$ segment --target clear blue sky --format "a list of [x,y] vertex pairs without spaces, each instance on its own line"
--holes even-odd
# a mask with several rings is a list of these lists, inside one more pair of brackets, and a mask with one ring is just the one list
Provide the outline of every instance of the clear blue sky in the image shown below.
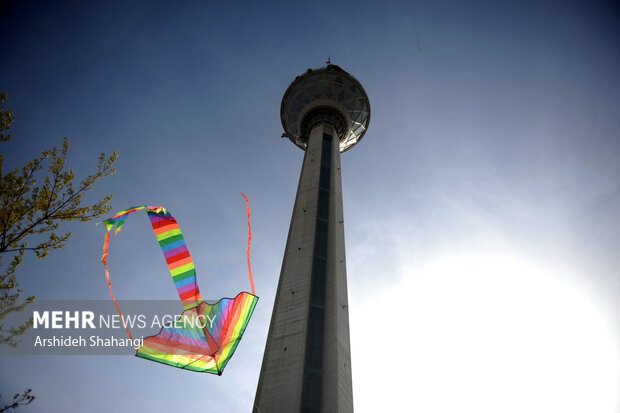
[[[196,265],[202,295],[213,300],[248,289],[245,261],[246,225],[242,190],[250,199],[253,215],[253,268],[259,304],[239,349],[222,377],[191,373],[127,356],[0,357],[0,391],[3,397],[31,386],[38,399],[20,412],[111,411],[190,409],[242,412],[251,410],[303,153],[281,135],[280,99],[293,78],[310,67],[321,67],[328,57],[360,80],[372,102],[370,129],[360,144],[342,156],[355,401],[357,412],[373,411],[390,400],[392,411],[454,412],[447,399],[458,400],[459,411],[565,411],[617,412],[617,384],[620,329],[620,11],[614,2],[467,1],[307,2],[6,2],[0,4],[1,86],[16,117],[12,141],[1,146],[6,168],[22,165],[43,150],[70,139],[70,165],[80,178],[92,171],[98,153],[119,150],[116,175],[101,182],[88,196],[91,201],[113,192],[114,212],[133,205],[164,205],[178,218]],[[100,258],[104,229],[90,224],[67,225],[75,234],[66,247],[40,262],[29,257],[18,276],[25,293],[43,299],[107,299],[108,293]],[[146,219],[132,217],[116,242],[112,264],[115,292],[120,299],[174,299],[176,294]],[[553,388],[558,365],[577,377]],[[509,381],[523,365],[532,380]],[[501,398],[492,406],[486,390],[492,385]],[[368,354],[380,346],[381,359],[368,362]],[[405,290],[408,305],[391,304]],[[604,390],[578,391],[589,382]],[[570,346],[584,337],[593,338],[585,344]]]

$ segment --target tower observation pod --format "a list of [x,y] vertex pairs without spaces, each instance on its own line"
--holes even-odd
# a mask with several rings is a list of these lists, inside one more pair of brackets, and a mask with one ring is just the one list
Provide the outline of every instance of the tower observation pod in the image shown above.
[[368,128],[370,117],[370,106],[368,98],[360,83],[352,76],[339,67],[329,63],[326,67],[308,71],[294,80],[284,94],[280,112],[285,136],[305,152],[278,285],[253,409],[253,413],[336,412],[353,412],[351,364],[340,153],[348,150],[360,141]]

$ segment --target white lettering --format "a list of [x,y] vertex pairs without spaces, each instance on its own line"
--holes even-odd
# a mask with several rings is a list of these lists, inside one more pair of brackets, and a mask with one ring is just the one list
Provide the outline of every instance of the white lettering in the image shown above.
[[151,325],[151,329],[152,328],[156,326],[159,328],[162,328],[162,324],[157,315],[154,315]]
[[71,328],[71,323],[75,323],[73,328],[79,328],[80,313],[78,311],[74,311],[74,315],[72,316],[70,311],[66,311],[65,314],[65,328]]
[[63,328],[62,323],[63,319],[62,315],[62,311],[53,311],[51,312],[52,316],[52,329],[59,329]]
[[41,316],[39,312],[40,311],[34,311],[33,314],[34,323],[33,327],[36,329],[41,324],[43,324],[44,328],[48,328],[49,326],[49,315],[48,311],[44,311]]
[[86,328],[87,324],[91,329],[95,329],[95,326],[93,322],[94,318],[94,313],[91,311],[86,311],[82,312],[82,328]]

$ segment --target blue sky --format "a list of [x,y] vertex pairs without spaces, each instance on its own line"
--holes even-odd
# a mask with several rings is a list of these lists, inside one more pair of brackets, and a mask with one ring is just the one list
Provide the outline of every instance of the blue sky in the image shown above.
[[[283,93],[295,76],[330,59],[360,80],[370,99],[372,110],[369,130],[360,144],[342,156],[355,403],[357,412],[371,411],[389,399],[392,411],[455,412],[450,400],[458,401],[459,411],[617,411],[620,337],[620,98],[620,13],[614,2],[423,2],[185,2],[151,2],[109,2],[7,3],[0,5],[0,35],[3,45],[0,79],[16,117],[12,141],[2,145],[6,168],[20,166],[45,149],[60,145],[65,135],[71,143],[69,163],[80,177],[91,172],[98,153],[119,150],[118,173],[102,182],[88,195],[91,201],[113,192],[114,212],[133,205],[165,205],[179,221],[196,265],[202,295],[215,299],[249,289],[245,266],[246,220],[241,190],[250,198],[253,215],[253,271],[260,302],[235,357],[222,377],[190,373],[127,356],[0,357],[0,389],[5,396],[31,386],[38,399],[23,412],[81,410],[97,412],[180,408],[250,411],[254,395],[303,153],[281,135],[279,108]],[[66,247],[40,262],[31,257],[20,269],[20,283],[26,294],[43,299],[108,299],[100,257],[104,230],[89,223],[67,225],[75,234]],[[115,293],[119,299],[174,299],[175,292],[146,218],[132,217],[115,243],[110,261]],[[378,345],[384,350],[375,365],[365,356]],[[490,400],[484,389],[491,386],[501,398]],[[559,384],[553,371],[575,378]]]

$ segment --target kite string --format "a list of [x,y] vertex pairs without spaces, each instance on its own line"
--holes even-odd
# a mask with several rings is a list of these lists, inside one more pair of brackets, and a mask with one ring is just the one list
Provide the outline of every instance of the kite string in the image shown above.
[[248,221],[248,241],[247,254],[248,270],[251,287],[253,295],[255,295],[255,288],[251,269],[250,256],[250,250],[252,235],[250,220],[251,211],[249,205],[249,201],[247,197],[241,192],[241,194],[244,198],[246,202]]
[[[122,313],[113,294],[111,284],[109,277],[109,272],[107,262],[107,258],[109,250],[109,244],[110,234],[108,231],[105,235],[105,239],[103,248],[104,252],[101,260],[105,267],[105,272],[107,283],[109,287],[109,292],[118,313],[121,318],[123,324],[130,339],[133,344],[133,338]],[[136,346],[133,348],[137,350]]]
[[415,16],[412,14],[411,16],[412,18],[414,30],[415,35],[418,47],[419,53],[422,53],[422,49],[418,32],[417,25],[415,20]]

